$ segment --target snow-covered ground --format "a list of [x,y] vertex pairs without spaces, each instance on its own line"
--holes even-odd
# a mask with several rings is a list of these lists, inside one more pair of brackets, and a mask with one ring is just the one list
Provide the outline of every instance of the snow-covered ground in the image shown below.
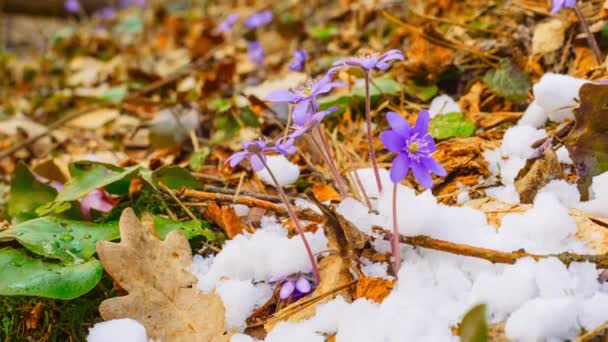
[[[554,257],[540,260],[522,259],[513,265],[493,264],[488,261],[419,248],[401,244],[402,261],[396,286],[381,304],[360,298],[349,304],[341,296],[318,306],[315,317],[298,323],[279,323],[268,335],[264,341],[325,341],[326,336],[336,334],[337,342],[402,341],[457,341],[451,330],[474,304],[486,302],[490,323],[506,322],[505,335],[515,341],[557,341],[575,338],[582,328],[590,330],[608,320],[608,284],[600,284],[595,264],[588,263],[572,263],[568,268]],[[552,181],[538,194],[531,209],[525,212],[506,214],[498,230],[488,223],[482,211],[466,206],[448,206],[440,204],[429,190],[419,194],[404,186],[398,186],[398,229],[405,235],[425,235],[457,243],[508,251],[522,248],[531,253],[544,254],[564,252],[593,253],[591,249],[576,237],[577,226],[567,209],[574,208],[608,217],[608,172],[594,178],[589,202],[579,203],[577,186],[561,181]],[[206,292],[216,288],[225,303],[227,328],[243,331],[246,319],[253,310],[271,297],[272,288],[267,282],[270,278],[310,269],[302,243],[298,237],[288,238],[286,230],[272,217],[265,217],[256,233],[241,235],[226,242],[223,250],[214,257],[194,257],[191,271],[199,278],[199,288]],[[485,153],[493,175],[502,177],[503,186],[490,190],[489,195],[506,202],[518,203],[519,199],[513,185],[514,178],[532,152],[531,143],[547,136],[542,127],[547,119],[560,121],[571,116],[571,112],[554,113],[556,109],[573,105],[581,81],[556,75],[546,75],[534,88],[536,98],[518,125],[507,130],[500,148]],[[379,214],[369,214],[365,205],[351,198],[344,199],[337,210],[365,233],[372,234],[373,224],[392,229],[392,188],[377,195],[371,169],[358,171],[364,185],[370,195]],[[327,249],[324,232],[320,229],[315,233],[307,233],[314,252],[318,253]],[[367,275],[387,277],[387,264],[369,262],[362,268]],[[558,101],[548,99],[563,85],[577,90],[559,94]],[[375,248],[381,252],[390,251],[389,243],[380,239],[375,241]],[[245,334],[236,334],[231,341],[255,341]],[[567,152],[560,151],[560,160],[565,163],[570,162]],[[383,183],[390,184],[387,170],[382,170]],[[96,326],[91,335],[99,334],[103,326]]]

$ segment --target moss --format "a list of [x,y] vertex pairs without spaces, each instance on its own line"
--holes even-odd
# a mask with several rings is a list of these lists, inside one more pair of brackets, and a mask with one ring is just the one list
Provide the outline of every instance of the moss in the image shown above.
[[[103,300],[117,295],[112,285],[112,279],[106,274],[95,288],[83,296],[69,301],[55,300],[35,297],[13,296],[0,296],[0,342],[7,342],[36,341],[42,342],[49,341],[85,341],[88,333],[88,328],[102,320],[99,316],[98,307]],[[31,313],[37,305],[41,308],[36,316]],[[26,326],[28,321],[36,323],[34,328]]]

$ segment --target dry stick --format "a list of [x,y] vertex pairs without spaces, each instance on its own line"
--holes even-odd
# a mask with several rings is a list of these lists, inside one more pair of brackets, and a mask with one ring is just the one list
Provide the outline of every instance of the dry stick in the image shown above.
[[[410,236],[399,235],[399,241],[412,246],[425,248],[465,256],[473,257],[483,259],[494,263],[515,264],[519,259],[530,257],[537,261],[543,258],[554,257],[567,266],[571,263],[576,262],[589,262],[593,263],[599,268],[608,268],[608,254],[595,255],[581,254],[566,252],[555,254],[541,255],[528,253],[523,251],[518,251],[506,252],[462,244],[454,243],[422,235]],[[385,240],[390,240],[392,232],[375,226],[374,230],[382,234]]]
[[294,223],[300,237],[304,245],[312,266],[312,271],[317,285],[320,283],[320,277],[318,268],[315,257],[305,236],[303,227],[302,227],[299,219],[292,207],[282,187],[271,170],[262,156],[258,153],[258,158],[261,160],[272,179],[287,209],[289,215]]
[[369,87],[370,78],[369,75],[369,71],[365,70],[364,72],[365,78],[365,88],[366,110],[366,115],[367,137],[368,143],[369,155],[373,169],[379,193],[382,192],[382,184],[381,182],[376,159],[375,150],[373,144],[373,140],[371,122],[371,103]]
[[585,32],[587,40],[595,57],[599,66],[603,64],[601,52],[597,42],[586,21],[586,20],[578,4],[575,3],[574,9],[578,17],[579,21]]
[[[280,202],[281,198],[278,196],[259,193],[248,191],[240,191],[239,196],[247,196],[267,201],[276,202]],[[231,195],[235,196],[236,191],[229,188],[225,188],[207,184],[202,188],[206,191],[210,192],[214,192]],[[294,200],[291,197],[290,200]]]
[[[44,132],[33,136],[20,143],[14,145],[4,150],[0,151],[0,160],[11,155],[17,151],[29,145],[46,136],[56,129],[68,122],[84,114],[100,108],[111,107],[107,104],[96,104],[70,113],[47,126]],[[155,82],[146,87],[127,96],[123,101],[127,101],[146,94],[164,86],[190,74],[192,70],[194,70],[200,67],[207,58],[202,57],[196,61],[185,66],[184,69],[171,75],[164,79]]]

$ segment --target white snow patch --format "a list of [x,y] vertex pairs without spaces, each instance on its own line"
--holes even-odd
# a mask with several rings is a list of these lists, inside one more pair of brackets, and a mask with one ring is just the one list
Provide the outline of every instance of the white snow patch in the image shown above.
[[433,99],[428,110],[430,117],[433,118],[436,116],[449,113],[458,112],[462,112],[457,102],[448,95],[440,95],[433,98]]
[[573,109],[577,107],[575,100],[578,96],[579,90],[582,85],[590,82],[586,80],[566,75],[551,73],[546,73],[533,87],[535,101],[543,110],[548,116],[550,120],[557,122],[561,122],[567,119],[574,119]]
[[608,172],[605,172],[600,175],[593,177],[592,184],[590,188],[590,200],[586,202],[581,203],[579,207],[582,210],[594,215],[608,217]]
[[558,298],[536,298],[526,303],[512,314],[507,321],[505,328],[506,335],[510,340],[525,342],[530,342],[560,340],[566,340],[571,339],[577,335],[579,326],[577,320],[577,303],[575,299],[570,297],[560,297]]
[[92,328],[89,329],[89,334],[87,337],[87,342],[148,342],[148,339],[145,327],[137,321],[129,318],[122,319],[111,320],[95,324]]
[[[272,156],[267,156],[267,164],[277,179],[280,186],[283,186],[295,183],[299,176],[300,172],[298,165],[290,162],[285,156],[281,155],[276,155]],[[261,171],[256,172],[260,179],[265,183],[269,185],[275,186],[275,185],[269,173],[265,168]]]
[[242,332],[246,326],[246,319],[253,311],[257,307],[263,304],[271,298],[273,290],[272,286],[266,283],[261,283],[254,285],[250,280],[236,280],[228,279],[219,281],[216,289],[222,300],[226,309],[226,325],[229,330],[235,328]]
[[548,117],[542,107],[534,99],[529,105],[521,118],[518,122],[518,125],[523,126],[530,126],[534,128],[539,128],[544,127]]

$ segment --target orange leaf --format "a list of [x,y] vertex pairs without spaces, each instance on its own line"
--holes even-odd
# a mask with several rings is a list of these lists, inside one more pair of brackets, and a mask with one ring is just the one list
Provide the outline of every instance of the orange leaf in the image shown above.
[[229,206],[223,206],[221,210],[223,224],[222,228],[224,228],[229,239],[231,239],[235,236],[244,232],[242,231],[247,231],[253,234],[253,230],[248,226],[243,223],[236,213],[233,207]]
[[325,184],[316,184],[312,186],[312,191],[314,195],[320,202],[324,202],[328,200],[335,201],[340,201],[341,199],[340,195],[336,191],[331,185]]
[[395,284],[395,280],[389,280],[382,278],[363,276],[358,280],[353,299],[362,298],[366,298],[372,300],[376,302],[381,303],[386,296],[390,293],[393,288]]

